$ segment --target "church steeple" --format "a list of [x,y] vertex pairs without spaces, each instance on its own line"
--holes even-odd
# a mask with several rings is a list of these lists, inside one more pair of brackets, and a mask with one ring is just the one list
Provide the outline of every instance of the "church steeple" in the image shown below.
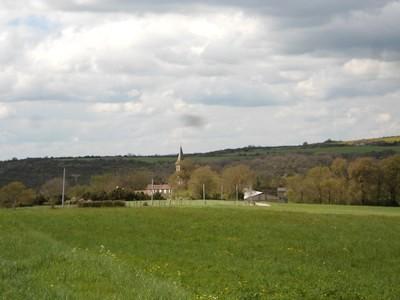
[[183,153],[182,146],[180,146],[180,151],[178,155],[177,161],[182,161],[183,159]]
[[181,162],[183,161],[184,157],[182,148],[180,145],[180,149],[176,163],[175,162],[176,168],[176,172],[180,172],[181,170]]

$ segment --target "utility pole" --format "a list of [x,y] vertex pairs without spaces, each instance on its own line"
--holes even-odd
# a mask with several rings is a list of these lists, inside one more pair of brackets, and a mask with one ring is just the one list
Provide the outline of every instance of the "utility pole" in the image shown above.
[[64,167],[63,172],[63,177],[62,192],[62,207],[64,207],[65,193],[65,182],[66,170]]
[[74,180],[75,185],[77,185],[78,179],[81,175],[79,174],[73,174],[69,176],[72,177]]
[[203,199],[205,206],[206,204],[205,190],[205,184],[203,184]]
[[238,205],[238,185],[236,185],[236,205]]
[[223,185],[221,185],[221,193],[220,200],[223,200]]

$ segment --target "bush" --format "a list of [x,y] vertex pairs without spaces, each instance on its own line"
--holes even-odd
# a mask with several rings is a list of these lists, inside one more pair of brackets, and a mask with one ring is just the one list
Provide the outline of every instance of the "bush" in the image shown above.
[[74,205],[78,204],[79,200],[77,197],[72,197],[71,199],[66,201],[66,204]]
[[81,197],[85,200],[102,201],[106,201],[111,199],[114,200],[137,201],[140,200],[150,200],[150,196],[147,195],[142,192],[133,192],[127,191],[123,189],[116,189],[108,193],[104,191],[86,191]]
[[125,201],[119,201],[121,200],[113,201],[109,200],[101,201],[93,201],[89,200],[87,201],[79,201],[78,203],[78,207],[85,207],[83,208],[90,207],[125,207]]
[[34,205],[42,205],[47,202],[48,202],[48,199],[44,196],[41,194],[37,194],[34,200]]
[[165,200],[165,199],[164,195],[159,192],[155,192],[157,193],[154,193],[153,198],[155,200]]

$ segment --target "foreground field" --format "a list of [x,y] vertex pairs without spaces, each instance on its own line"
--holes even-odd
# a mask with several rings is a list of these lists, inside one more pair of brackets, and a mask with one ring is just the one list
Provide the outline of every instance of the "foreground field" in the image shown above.
[[210,202],[208,207],[150,207],[123,209],[42,209],[0,210],[0,299],[398,299],[400,295],[400,209],[387,208],[293,205],[275,205],[270,208],[223,206],[217,202]]

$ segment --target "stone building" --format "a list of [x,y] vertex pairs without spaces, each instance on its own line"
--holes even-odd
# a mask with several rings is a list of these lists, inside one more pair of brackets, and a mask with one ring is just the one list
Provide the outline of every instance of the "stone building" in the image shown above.
[[144,191],[140,191],[147,195],[151,196],[152,194],[159,193],[165,197],[169,197],[171,195],[172,191],[172,190],[169,184],[153,184],[155,185],[149,184]]

